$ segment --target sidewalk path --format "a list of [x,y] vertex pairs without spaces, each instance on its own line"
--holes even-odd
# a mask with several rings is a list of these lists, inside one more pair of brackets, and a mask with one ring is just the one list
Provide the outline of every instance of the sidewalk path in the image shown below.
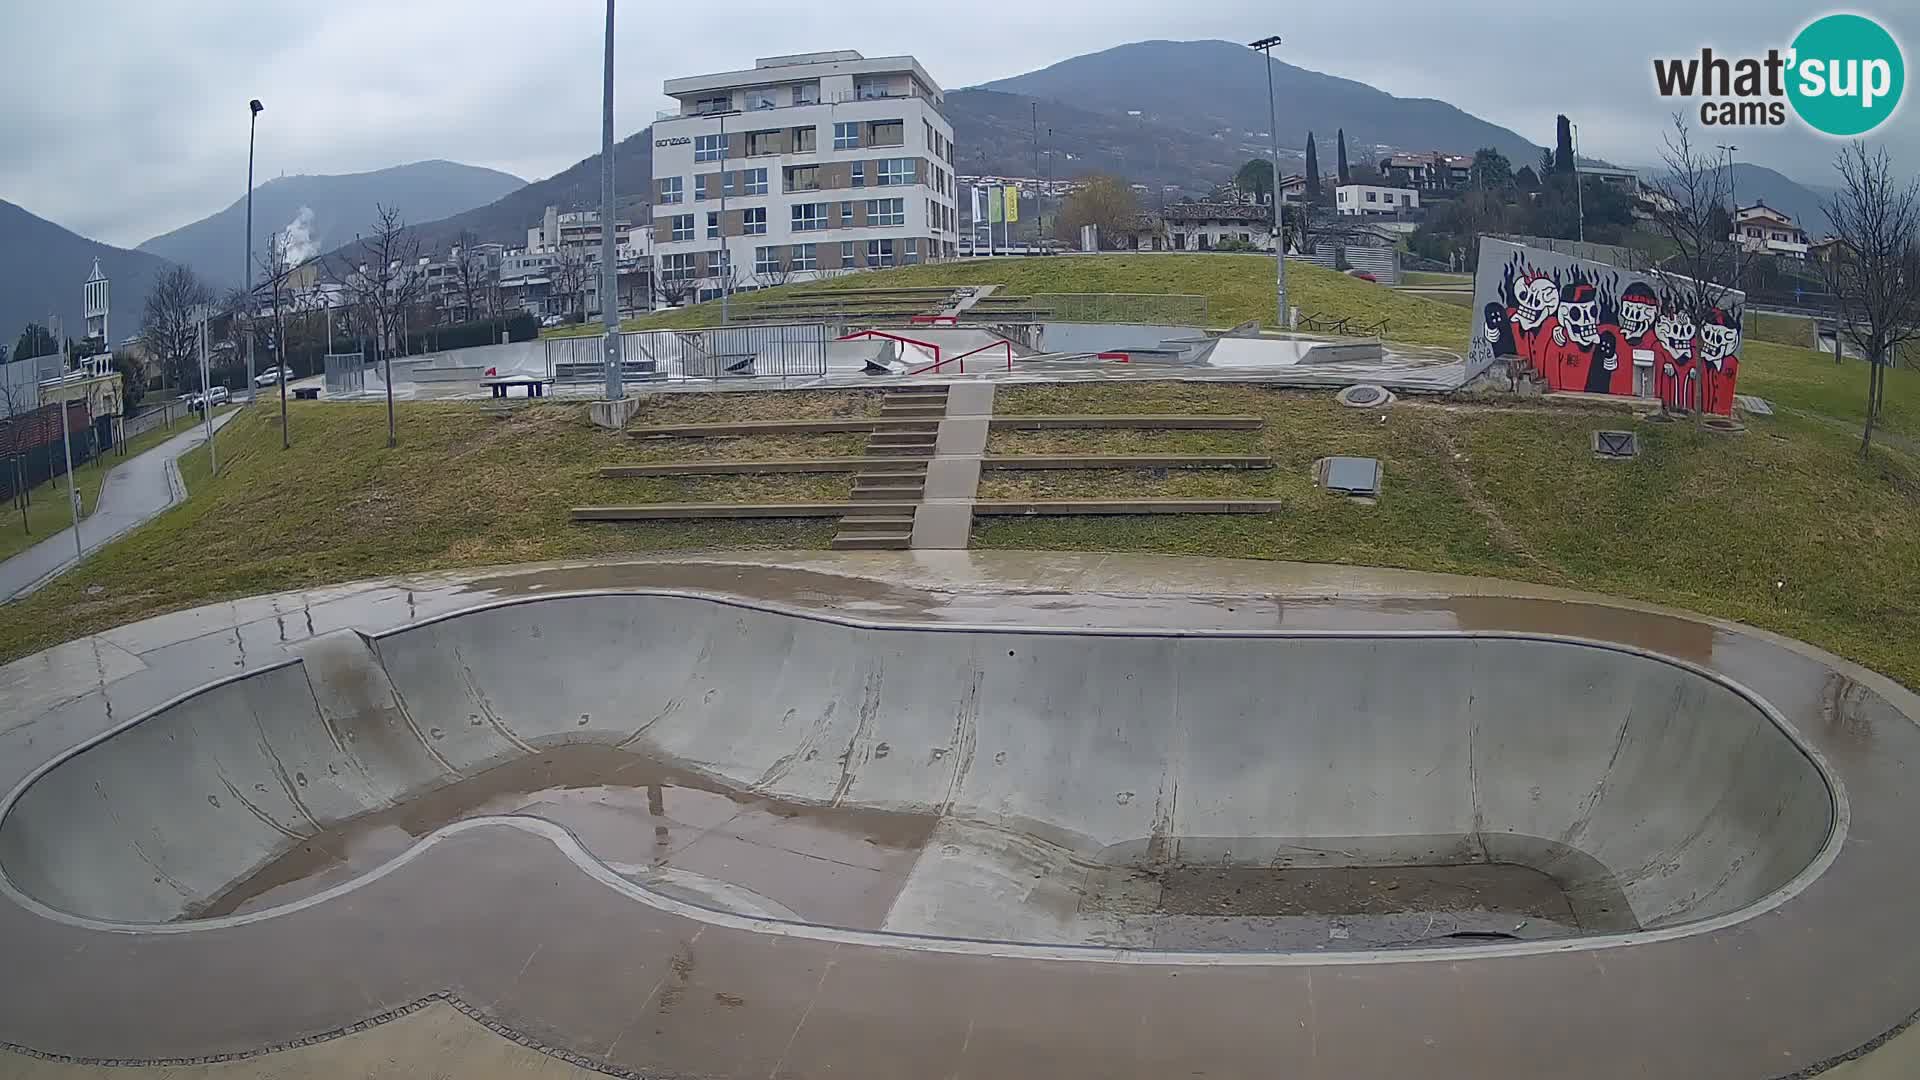
[[[191,429],[146,452],[115,466],[105,479],[94,511],[79,523],[81,542],[88,554],[152,518],[186,497],[185,485],[179,476],[176,459],[205,441],[205,425],[197,422]],[[0,562],[0,601],[23,597],[76,563],[73,530],[69,528],[15,555]],[[213,419],[216,431],[239,413],[236,409]],[[58,498],[67,497],[63,477],[58,485]]]

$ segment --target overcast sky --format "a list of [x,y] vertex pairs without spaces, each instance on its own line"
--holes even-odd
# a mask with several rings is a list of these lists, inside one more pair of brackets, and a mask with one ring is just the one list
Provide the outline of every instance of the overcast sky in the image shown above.
[[[126,247],[219,210],[245,193],[247,98],[262,98],[257,175],[359,172],[434,157],[493,167],[535,180],[598,150],[603,5],[590,0],[335,0],[308,6],[269,0],[87,0],[2,0],[0,38],[11,45],[0,81],[0,196],[83,234]],[[875,55],[913,53],[948,90],[1034,69],[1074,55],[1146,38],[1245,40],[1279,32],[1286,62],[1370,83],[1398,96],[1439,98],[1544,144],[1552,140],[1554,114],[1565,111],[1581,125],[1582,152],[1626,164],[1652,163],[1670,110],[1652,91],[1651,56],[1783,47],[1815,9],[1785,0],[1627,0],[1586,5],[1480,0],[1277,6],[1265,0],[973,0],[936,19],[903,0],[750,1],[724,7],[626,2],[617,34],[616,128],[623,138],[652,120],[664,78],[749,67],[756,56],[844,47]],[[1827,181],[1834,144],[1796,126],[1739,132],[1740,156],[1802,180]],[[1920,115],[1910,103],[1879,132],[1905,170],[1920,164]],[[1853,7],[1893,27],[1913,62],[1920,21],[1911,0]]]

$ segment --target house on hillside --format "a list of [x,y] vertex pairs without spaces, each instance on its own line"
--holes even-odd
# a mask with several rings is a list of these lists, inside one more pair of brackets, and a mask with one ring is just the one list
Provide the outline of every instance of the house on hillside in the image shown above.
[[1169,249],[1176,251],[1202,251],[1243,247],[1266,251],[1273,251],[1271,206],[1255,203],[1186,202],[1168,205],[1161,213]]
[[1640,194],[1641,184],[1639,174],[1633,170],[1613,167],[1582,164],[1578,169],[1581,176],[1594,179],[1603,184],[1616,190],[1630,198],[1635,198]]
[[1335,213],[1339,216],[1361,216],[1380,215],[1397,216],[1414,214],[1420,207],[1420,193],[1412,188],[1354,184],[1336,186],[1335,192]]
[[1471,185],[1473,157],[1431,151],[1426,153],[1394,154],[1379,160],[1378,169],[1382,176],[1394,186],[1422,191],[1459,189]]
[[1802,259],[1806,258],[1810,247],[1807,234],[1797,224],[1790,215],[1766,206],[1763,201],[1757,201],[1754,205],[1736,208],[1734,234],[1730,238],[1739,242],[1745,251]]

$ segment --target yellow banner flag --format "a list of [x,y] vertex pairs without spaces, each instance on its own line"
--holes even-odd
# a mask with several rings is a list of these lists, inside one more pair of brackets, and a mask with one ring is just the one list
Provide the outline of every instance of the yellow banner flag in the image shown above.
[[1009,223],[1018,222],[1019,190],[1016,186],[1008,185],[1005,189],[1004,201],[1005,205],[1005,221]]

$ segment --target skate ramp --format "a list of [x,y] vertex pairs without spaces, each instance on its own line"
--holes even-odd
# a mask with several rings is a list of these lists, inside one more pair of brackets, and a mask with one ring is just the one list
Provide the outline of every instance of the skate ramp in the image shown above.
[[455,819],[504,814],[548,817],[630,881],[711,907],[845,927],[1001,940],[1188,949],[1290,951],[1592,935],[1683,926],[1760,904],[1809,868],[1834,829],[1835,798],[1822,772],[1768,711],[1727,684],[1651,655],[1559,640],[1499,635],[1293,636],[1109,634],[870,628],[675,595],[585,595],[496,606],[367,639],[347,631],[314,640],[298,661],[205,688],[51,765],[17,793],[0,822],[0,868],[11,887],[52,910],[86,919],[138,925],[270,910],[352,881]]

